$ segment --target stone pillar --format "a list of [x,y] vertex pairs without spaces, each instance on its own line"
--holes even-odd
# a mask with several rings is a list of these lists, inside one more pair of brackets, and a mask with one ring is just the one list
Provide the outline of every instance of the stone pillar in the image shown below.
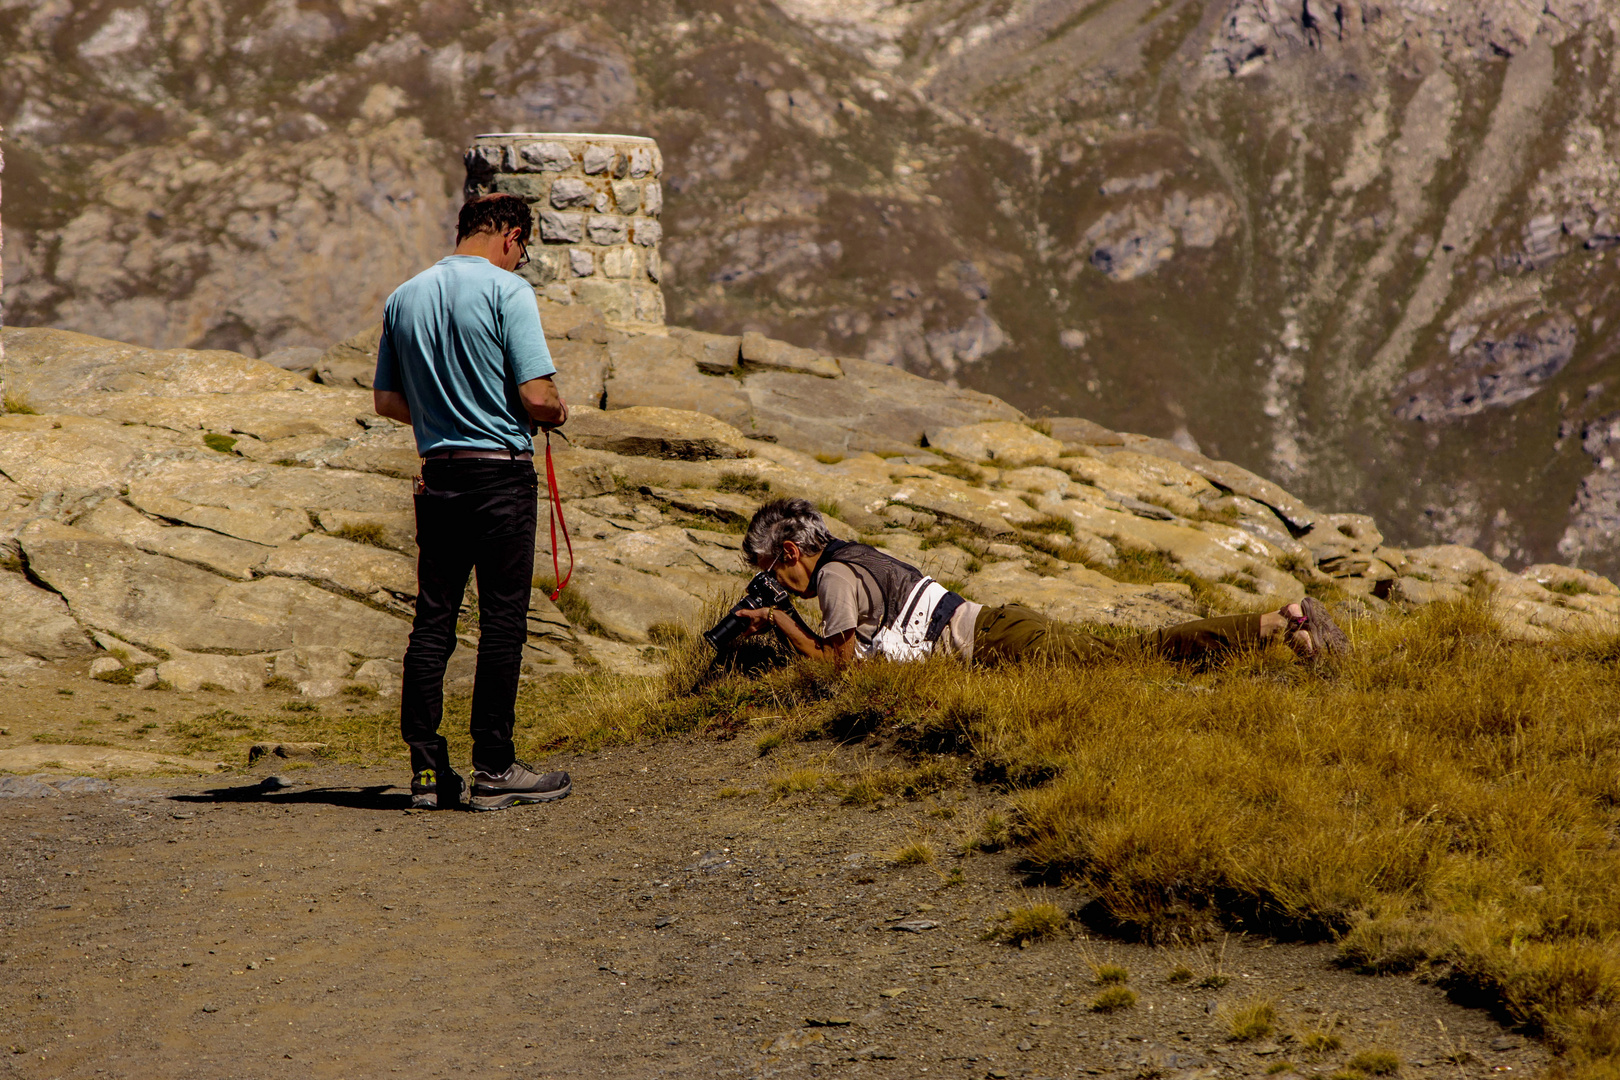
[[526,198],[536,216],[536,235],[530,246],[531,264],[521,271],[542,298],[562,303],[582,303],[598,308],[613,323],[662,326],[666,310],[659,285],[662,194],[662,156],[652,138],[617,135],[530,133],[479,134],[465,153],[467,197],[499,191]]

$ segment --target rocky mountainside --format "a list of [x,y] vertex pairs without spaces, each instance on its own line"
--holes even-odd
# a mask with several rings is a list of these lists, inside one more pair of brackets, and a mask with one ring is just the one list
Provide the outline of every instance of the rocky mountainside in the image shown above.
[[[710,600],[735,598],[746,577],[738,534],[763,498],[785,493],[815,500],[840,535],[880,545],[983,603],[1029,603],[1064,619],[1150,629],[1215,611],[1269,609],[1313,591],[1365,614],[1453,597],[1485,585],[1511,634],[1533,641],[1566,629],[1611,628],[1620,617],[1620,586],[1587,571],[1545,564],[1515,575],[1473,548],[1393,548],[1365,515],[1322,513],[1257,475],[1156,438],[1114,432],[1078,418],[1032,421],[1006,403],[861,360],[832,358],[769,339],[682,331],[633,335],[609,327],[589,307],[548,309],[544,319],[572,396],[604,400],[606,410],[579,407],[554,455],[578,568],[559,608],[534,591],[525,671],[534,676],[593,668],[647,671],[673,626],[695,627]],[[254,689],[273,683],[309,696],[396,691],[416,586],[409,479],[418,469],[409,429],[373,416],[367,390],[318,384],[261,360],[226,351],[152,350],[50,329],[8,329],[4,374],[15,411],[0,417],[0,668],[87,660],[90,675],[147,687]],[[536,567],[551,568],[549,531],[541,522]],[[476,641],[476,595],[468,594],[465,644]],[[470,675],[472,649],[455,655],[452,679]]]
[[1466,543],[1513,567],[1559,559],[1612,574],[1620,569],[1620,387],[1612,372],[1620,315],[1608,250],[1620,240],[1615,87],[1620,78],[1614,5],[1584,0],[782,0],[773,5],[722,0],[388,5],[374,0],[0,0],[0,123],[6,130],[6,322],[67,328],[159,347],[226,348],[261,357],[289,347],[323,347],[372,323],[388,290],[443,251],[469,135],[486,130],[618,130],[657,137],[668,162],[664,286],[674,323],[732,334],[750,331],[991,391],[1031,415],[1081,415],[1237,462],[1317,502],[1373,515],[1403,544]]

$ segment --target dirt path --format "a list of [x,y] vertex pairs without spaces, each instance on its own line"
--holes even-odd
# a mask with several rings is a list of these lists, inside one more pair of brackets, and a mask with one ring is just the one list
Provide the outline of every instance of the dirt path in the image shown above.
[[[994,796],[976,789],[874,811],[843,807],[822,794],[772,802],[765,793],[719,798],[722,788],[759,789],[782,764],[739,742],[682,741],[555,759],[575,776],[576,794],[561,803],[491,814],[407,812],[403,769],[326,766],[285,773],[294,786],[273,793],[256,786],[264,773],[210,779],[122,781],[114,793],[0,801],[0,842],[8,853],[0,891],[0,1072],[21,1077],[136,1077],[599,1076],[1172,1076],[1263,1075],[1285,1060],[1324,1076],[1369,1047],[1396,1052],[1406,1076],[1518,1075],[1546,1064],[1544,1052],[1411,980],[1358,977],[1330,967],[1331,950],[1231,939],[1224,955],[1225,988],[1200,990],[1165,978],[1179,961],[1207,974],[1215,959],[1080,937],[1017,948],[980,939],[1000,911],[1029,901],[1006,855],[942,856],[934,865],[895,867],[885,856],[911,839],[933,835],[939,848]],[[1340,1024],[1341,1049],[1313,1058],[1286,1037],[1231,1043],[1222,1009],[1256,995],[1275,997],[1285,1030]],[[1139,1003],[1112,1015],[1091,1012],[1093,963],[1125,966]]]

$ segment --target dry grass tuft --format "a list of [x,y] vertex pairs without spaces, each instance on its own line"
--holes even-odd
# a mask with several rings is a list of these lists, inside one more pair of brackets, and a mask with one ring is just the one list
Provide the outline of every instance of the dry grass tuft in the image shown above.
[[1301,1046],[1310,1054],[1319,1056],[1339,1050],[1342,1046],[1342,1040],[1335,1030],[1341,1022],[1337,1014],[1321,1018],[1315,1024],[1293,1033]]
[[1093,980],[1100,985],[1123,984],[1129,980],[1129,972],[1125,967],[1108,963],[1093,964],[1092,970]]
[[832,778],[825,770],[815,767],[801,767],[781,772],[769,780],[769,786],[777,798],[785,798],[789,795],[819,790],[826,786]]
[[[589,633],[606,636],[606,630],[593,616],[589,602],[579,590],[570,583],[559,595],[555,605],[572,626]],[[551,574],[535,575],[532,581],[532,587],[549,597],[556,587],[556,580]]]
[[1229,1037],[1237,1042],[1266,1038],[1276,1031],[1278,1017],[1275,999],[1268,997],[1250,997],[1240,1002],[1221,1008],[1220,1015],[1227,1025]]
[[769,481],[742,472],[722,472],[716,485],[718,490],[751,496],[764,499],[772,492]]
[[0,412],[24,415],[38,415],[37,411],[22,394],[12,391],[6,391],[0,401]]
[[918,866],[934,863],[936,856],[935,849],[928,841],[919,839],[907,843],[891,854],[890,859],[896,866]]
[[1108,1013],[1135,1006],[1137,1002],[1137,994],[1125,986],[1112,986],[1099,993],[1090,1004],[1091,1012]]
[[1398,1072],[1401,1064],[1399,1057],[1395,1053],[1385,1050],[1370,1049],[1358,1052],[1346,1064],[1347,1068],[1363,1075],[1378,1076],[1389,1076]]
[[961,845],[963,851],[977,851],[992,853],[1002,850],[1010,840],[1010,828],[1008,820],[1004,815],[992,811],[986,814],[976,827],[964,835]]
[[957,763],[948,761],[931,761],[911,769],[891,767],[879,768],[867,763],[844,783],[842,800],[845,804],[859,806],[872,805],[888,797],[920,798],[941,790],[960,777],[961,769]]
[[992,936],[1020,945],[1038,940],[1058,936],[1068,927],[1068,916],[1058,905],[1045,901],[1039,901],[1019,908],[1009,909],[997,917],[999,926]]
[[377,547],[386,547],[386,531],[383,526],[375,522],[363,522],[346,524],[332,531],[330,535],[337,538]]

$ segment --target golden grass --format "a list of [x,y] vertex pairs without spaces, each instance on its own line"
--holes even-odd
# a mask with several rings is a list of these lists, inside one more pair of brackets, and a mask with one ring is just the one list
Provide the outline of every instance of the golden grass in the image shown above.
[[1128,971],[1124,966],[1108,963],[1098,963],[1091,968],[1094,981],[1099,985],[1122,984],[1128,981],[1129,977]]
[[1038,940],[1054,937],[1062,933],[1068,925],[1068,916],[1059,906],[1048,901],[1039,901],[1017,908],[1009,909],[997,917],[998,928],[989,935],[1020,945]]
[[[1534,646],[1506,642],[1481,601],[1432,605],[1411,616],[1351,625],[1357,652],[1339,666],[1313,672],[1279,646],[1198,672],[1142,654],[1086,669],[1021,666],[969,673],[953,661],[834,668],[782,659],[769,642],[752,643],[719,672],[699,639],[673,645],[663,679],[558,679],[523,699],[520,729],[540,749],[697,732],[734,735],[763,717],[792,738],[853,742],[877,735],[911,766],[883,766],[901,772],[942,761],[1006,792],[1008,819],[966,828],[963,849],[1020,844],[1025,867],[1048,882],[1087,889],[1116,932],[1149,940],[1197,942],[1228,928],[1339,940],[1342,963],[1367,972],[1419,972],[1544,1034],[1578,1077],[1599,1080],[1620,1062],[1620,635],[1593,635]],[[865,780],[872,791],[898,781],[874,766]],[[1198,982],[1212,987],[1225,977],[1216,962]]]
[[1311,1055],[1322,1055],[1339,1050],[1342,1046],[1342,1040],[1335,1030],[1341,1023],[1337,1013],[1320,1019],[1315,1024],[1293,1032],[1295,1037],[1301,1046]]
[[24,395],[11,391],[6,391],[0,401],[0,412],[25,415],[38,415],[37,408],[36,410]]
[[1105,989],[1095,997],[1091,1003],[1090,1008],[1093,1012],[1106,1013],[1134,1006],[1138,1000],[1135,992],[1125,986],[1112,986]]
[[374,522],[363,522],[359,523],[348,523],[333,530],[329,535],[356,543],[379,547],[387,547],[387,533],[381,524]]
[[770,778],[768,782],[773,793],[780,799],[793,794],[816,791],[826,786],[831,777],[826,770],[814,767],[800,767],[786,770]]
[[1371,1049],[1361,1051],[1352,1056],[1346,1064],[1347,1068],[1364,1075],[1379,1076],[1389,1076],[1398,1072],[1401,1064],[1399,1057],[1394,1053],[1386,1050]]
[[1221,1009],[1220,1016],[1227,1025],[1229,1037],[1237,1042],[1265,1038],[1275,1033],[1278,1019],[1275,998],[1261,996],[1247,998],[1242,1001],[1225,1006]]
[[936,854],[932,844],[925,840],[914,840],[902,846],[891,854],[890,859],[897,866],[915,866],[931,864],[935,861]]

